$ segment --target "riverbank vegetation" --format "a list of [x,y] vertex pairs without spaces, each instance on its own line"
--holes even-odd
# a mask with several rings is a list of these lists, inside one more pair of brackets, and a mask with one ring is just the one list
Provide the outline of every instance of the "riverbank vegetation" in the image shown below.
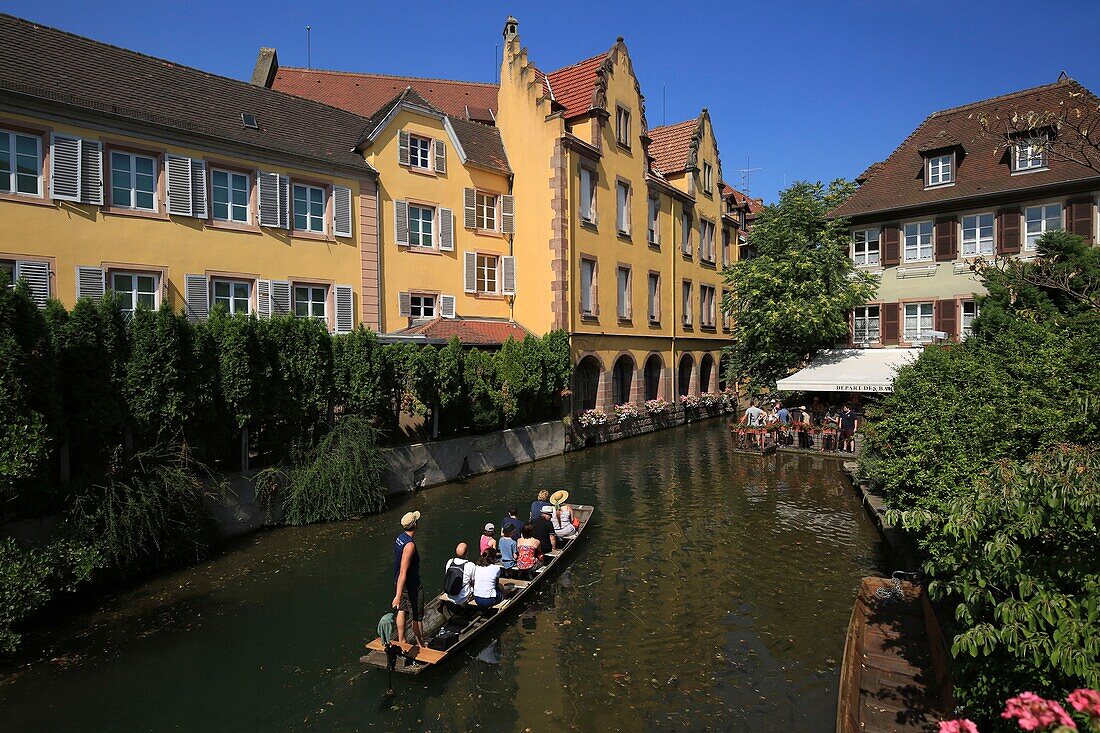
[[928,348],[914,364],[899,371],[893,391],[871,412],[861,472],[883,489],[894,515],[917,539],[932,595],[942,609],[952,651],[957,699],[966,712],[990,730],[997,730],[1001,701],[1023,689],[1058,698],[1078,687],[1100,686],[1100,461],[1096,448],[1100,434],[1100,290],[1100,252],[1078,237],[1058,230],[1040,237],[1037,261],[1007,260],[978,267],[989,295],[979,300],[981,310],[971,337],[959,344]]

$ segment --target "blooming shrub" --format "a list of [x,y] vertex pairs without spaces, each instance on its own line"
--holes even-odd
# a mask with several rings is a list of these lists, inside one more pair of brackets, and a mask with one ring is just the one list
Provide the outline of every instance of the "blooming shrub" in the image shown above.
[[584,428],[600,425],[605,425],[608,421],[608,417],[604,412],[598,409],[591,409],[582,412],[577,415],[577,423]]
[[697,407],[701,405],[702,401],[701,397],[693,395],[681,395],[681,403],[686,407]]
[[[1056,733],[1065,733],[1078,730],[1077,724],[1060,703],[1054,700],[1049,700],[1031,692],[1024,692],[1006,701],[1004,711],[1000,714],[1003,719],[1016,721],[1020,729],[1026,731],[1052,731]],[[1088,729],[1100,733],[1100,693],[1092,689],[1078,689],[1067,695],[1067,703],[1076,711],[1088,717]],[[958,719],[939,722],[939,733],[979,733],[976,723],[968,719]]]
[[718,407],[724,405],[725,401],[725,395],[720,392],[709,392],[703,394],[699,398],[704,406],[709,407]]
[[640,416],[641,413],[638,406],[634,403],[626,403],[614,406],[614,417],[617,422],[624,422],[635,419]]
[[645,409],[650,414],[663,414],[668,412],[671,408],[671,404],[660,398],[649,400],[645,401]]

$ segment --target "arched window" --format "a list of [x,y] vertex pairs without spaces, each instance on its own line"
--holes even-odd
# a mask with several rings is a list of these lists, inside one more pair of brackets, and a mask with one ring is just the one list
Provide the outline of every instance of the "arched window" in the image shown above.
[[678,372],[678,393],[680,396],[692,394],[691,389],[694,365],[694,361],[691,355],[685,354],[680,360]]
[[713,357],[708,353],[702,357],[700,365],[700,391],[705,393],[711,391],[711,380],[713,369]]
[[612,383],[612,389],[613,403],[617,405],[631,402],[631,389],[635,366],[633,358],[628,355],[622,355],[616,361],[613,368]]
[[657,399],[660,395],[660,385],[663,365],[660,356],[656,354],[652,354],[648,358],[645,364],[644,373],[644,400],[651,400]]
[[590,355],[583,358],[575,368],[573,379],[574,404],[578,410],[587,410],[596,408],[601,368],[599,361],[594,357]]

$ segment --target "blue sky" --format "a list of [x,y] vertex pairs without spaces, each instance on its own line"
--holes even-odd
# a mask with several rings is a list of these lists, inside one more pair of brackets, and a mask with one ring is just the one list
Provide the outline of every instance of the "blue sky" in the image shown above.
[[987,2],[924,0],[836,0],[832,2],[602,2],[563,0],[533,3],[467,2],[411,3],[335,0],[303,4],[248,0],[162,3],[3,0],[0,9],[45,24],[229,76],[248,79],[260,45],[276,46],[283,65],[306,65],[306,24],[312,25],[312,64],[320,68],[493,81],[503,22],[510,12],[520,20],[520,35],[536,64],[547,71],[606,50],[620,34],[625,38],[645,95],[650,127],[692,117],[708,106],[718,135],[725,179],[737,187],[751,159],[751,193],[770,201],[790,181],[854,177],[870,163],[885,157],[929,112],[1056,80],[1062,68],[1092,90],[1100,92],[1100,74],[1094,51],[1100,34],[1100,1]]

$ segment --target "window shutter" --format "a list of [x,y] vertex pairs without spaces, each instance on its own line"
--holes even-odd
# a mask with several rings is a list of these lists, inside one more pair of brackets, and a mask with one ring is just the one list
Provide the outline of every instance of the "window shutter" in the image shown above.
[[957,340],[958,335],[956,323],[957,323],[957,311],[958,305],[956,300],[939,300],[934,303],[935,329],[941,331],[946,332],[950,339]]
[[501,233],[510,234],[514,232],[514,199],[512,195],[501,195]]
[[80,152],[81,160],[80,171],[81,193],[81,202],[89,204],[102,205],[104,201],[102,163],[102,144],[97,141],[82,139],[80,143]]
[[291,283],[288,281],[273,281],[271,283],[271,312],[272,316],[287,315],[291,313]]
[[699,243],[698,254],[701,260],[706,258],[705,247],[705,223],[701,219],[698,226],[699,238]]
[[946,217],[935,220],[934,236],[935,240],[934,247],[935,261],[949,261],[955,259],[958,250],[956,242],[957,228],[957,221],[955,217]]
[[88,297],[95,301],[99,301],[104,296],[105,290],[105,274],[103,269],[94,267],[76,266],[76,283],[77,287],[76,298]]
[[442,139],[434,139],[434,161],[435,171],[438,173],[446,173],[446,142]]
[[884,303],[880,305],[881,321],[882,341],[884,345],[897,345],[899,341],[899,314],[900,304],[896,303]]
[[408,245],[409,241],[408,230],[408,206],[406,201],[394,200],[395,234],[395,240],[398,245]]
[[472,229],[476,228],[476,192],[474,188],[464,188],[464,227],[468,229]]
[[411,297],[409,292],[399,292],[399,317],[411,317]]
[[259,216],[259,225],[265,227],[280,227],[280,213],[279,176],[275,173],[260,172],[257,177],[258,181]]
[[16,261],[15,268],[15,283],[25,279],[30,289],[32,299],[39,308],[44,308],[50,296],[50,264],[45,261]]
[[454,227],[453,223],[454,219],[452,210],[447,208],[441,208],[438,210],[439,220],[439,249],[442,251],[454,251]]
[[898,224],[887,224],[882,227],[882,252],[881,261],[883,266],[892,266],[900,264],[900,230]]
[[516,291],[516,265],[514,256],[503,256],[501,259],[502,281],[502,294],[514,296]]
[[166,188],[168,201],[167,205],[168,213],[179,216],[192,216],[192,195],[191,162],[189,158],[176,155],[165,155],[165,166],[167,182]]
[[54,134],[51,142],[50,191],[51,199],[80,202],[81,141],[77,138]]
[[1094,211],[1092,199],[1086,198],[1067,202],[1067,223],[1069,232],[1084,237],[1087,243],[1093,243],[1093,227]]
[[354,328],[354,298],[352,286],[337,284],[335,288],[334,302],[335,306],[335,331],[339,334],[350,333]]
[[410,165],[410,148],[409,133],[401,129],[398,134],[398,145],[399,165],[406,166]]
[[290,230],[292,217],[290,193],[290,183],[288,177],[279,175],[279,227]]
[[347,237],[352,237],[352,193],[350,188],[339,186],[333,186],[333,231],[336,236]]
[[1001,210],[997,214],[996,237],[998,254],[1006,255],[1019,253],[1021,248],[1020,237],[1020,212],[1018,208]]
[[257,313],[260,318],[270,318],[272,312],[271,289],[271,281],[267,280],[259,280],[257,283]]
[[207,189],[206,165],[204,160],[196,159],[191,159],[192,205],[192,215],[197,218],[204,219],[208,218]]
[[455,309],[456,299],[454,295],[440,295],[440,315],[444,318],[455,318]]
[[208,278],[204,275],[187,274],[185,278],[185,299],[188,319],[193,322],[207,318],[209,314],[209,291]]
[[477,256],[475,252],[464,252],[464,291],[467,293],[476,293],[476,266]]

